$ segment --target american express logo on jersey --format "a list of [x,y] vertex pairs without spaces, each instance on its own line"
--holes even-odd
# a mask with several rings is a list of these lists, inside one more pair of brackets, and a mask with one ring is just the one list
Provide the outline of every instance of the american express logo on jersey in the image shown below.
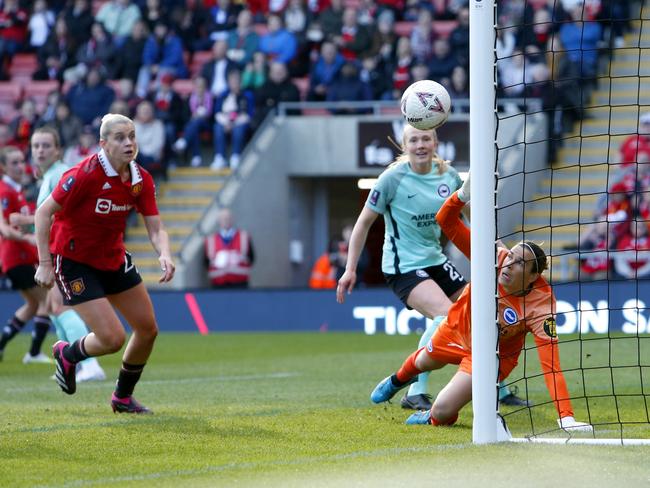
[[428,214],[414,215],[411,217],[411,221],[415,222],[417,227],[426,227],[437,224],[435,219],[436,213],[426,213]]

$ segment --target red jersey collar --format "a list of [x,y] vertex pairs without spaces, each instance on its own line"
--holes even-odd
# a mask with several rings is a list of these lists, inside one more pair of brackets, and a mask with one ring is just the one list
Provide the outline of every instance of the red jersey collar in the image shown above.
[[14,191],[19,192],[23,189],[21,184],[16,182],[8,176],[3,174],[2,179],[3,183],[4,182],[14,190]]
[[[101,166],[105,173],[109,177],[113,177],[118,176],[118,174],[108,160],[105,153],[104,149],[101,149],[97,155]],[[136,162],[134,161],[129,162],[131,173],[131,184],[132,186],[138,183],[142,182],[143,178]]]

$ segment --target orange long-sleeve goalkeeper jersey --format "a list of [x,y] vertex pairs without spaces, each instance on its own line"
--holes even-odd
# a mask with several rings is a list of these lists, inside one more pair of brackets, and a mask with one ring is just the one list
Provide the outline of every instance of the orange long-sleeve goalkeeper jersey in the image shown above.
[[[526,334],[531,331],[537,346],[538,354],[546,385],[560,417],[574,416],[565,379],[561,369],[555,322],[556,301],[551,287],[541,275],[534,283],[529,293],[524,296],[508,295],[500,284],[498,288],[498,310],[500,379],[507,377],[517,364],[520,353],[524,346]],[[452,242],[469,258],[470,254],[470,232],[459,216],[465,204],[459,200],[456,192],[446,200],[436,217],[443,231]],[[457,301],[450,307],[446,321],[441,326],[454,330],[466,349],[471,351],[471,283],[465,289]],[[506,249],[500,247],[497,258],[499,272],[508,253]]]

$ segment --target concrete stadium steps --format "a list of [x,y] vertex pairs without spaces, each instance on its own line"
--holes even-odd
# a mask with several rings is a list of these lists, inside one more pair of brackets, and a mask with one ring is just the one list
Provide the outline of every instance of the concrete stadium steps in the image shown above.
[[[196,223],[200,218],[208,205],[210,205],[231,173],[230,169],[215,171],[208,168],[195,168],[183,167],[169,170],[168,175],[168,180],[159,184],[158,189],[158,207],[165,227],[170,239],[170,246],[173,254],[177,255],[181,248],[183,243],[191,233]],[[139,215],[137,225],[129,227],[126,234],[126,247],[132,254],[144,281],[147,286],[154,287],[160,286],[158,282],[160,275],[159,263],[150,243],[142,218]]]
[[597,195],[569,195],[571,196],[551,197],[543,197],[524,204],[524,212],[526,216],[526,223],[530,226],[562,225],[579,222],[583,223],[592,221],[598,197]]

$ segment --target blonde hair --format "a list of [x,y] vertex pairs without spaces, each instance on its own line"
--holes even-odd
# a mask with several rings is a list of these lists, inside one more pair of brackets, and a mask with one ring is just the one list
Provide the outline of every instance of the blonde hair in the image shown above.
[[133,125],[134,125],[133,121],[128,117],[121,114],[110,113],[103,116],[101,120],[100,131],[100,140],[106,140],[112,131],[112,130],[115,125],[127,123]]
[[[399,148],[401,152],[395,159],[393,162],[388,165],[387,169],[395,166],[401,163],[409,162],[409,157],[406,151],[406,125],[402,135],[402,140]],[[450,161],[442,159],[437,153],[434,153],[432,160],[432,164],[436,166],[440,175],[444,174],[448,170],[450,163]],[[438,138],[437,133],[435,129],[431,129],[434,139],[438,144]]]

